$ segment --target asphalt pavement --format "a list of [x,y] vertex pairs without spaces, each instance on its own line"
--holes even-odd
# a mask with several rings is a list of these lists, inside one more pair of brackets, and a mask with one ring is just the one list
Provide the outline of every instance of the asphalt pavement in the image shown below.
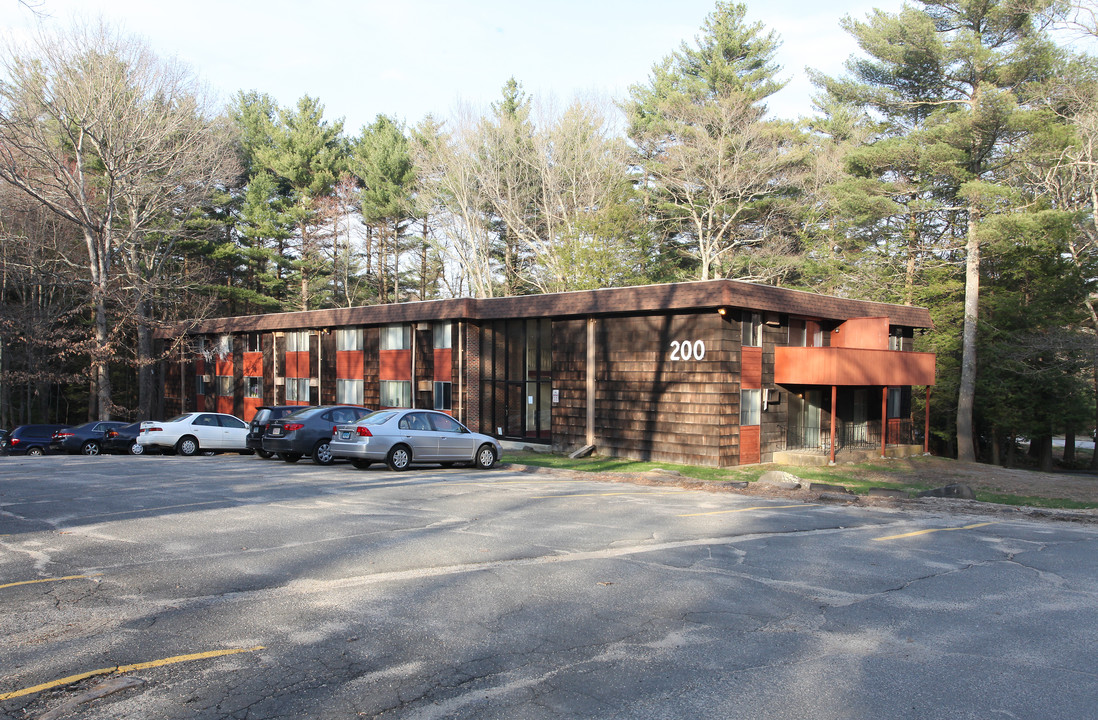
[[929,512],[603,482],[574,475],[423,467],[402,473],[224,455],[212,457],[88,457],[0,458],[0,715],[13,718],[645,718],[1091,718],[1098,704],[1098,526],[972,513]]

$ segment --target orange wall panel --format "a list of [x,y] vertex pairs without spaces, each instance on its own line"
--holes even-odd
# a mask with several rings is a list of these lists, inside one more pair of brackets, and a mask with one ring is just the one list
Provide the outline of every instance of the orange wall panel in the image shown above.
[[230,356],[224,360],[220,359],[215,362],[216,369],[215,374],[221,376],[233,376],[233,358]]
[[434,381],[452,381],[452,350],[448,348],[446,349],[436,349],[433,351],[434,363]]
[[756,389],[762,387],[762,347],[742,347],[741,384],[741,388]]
[[217,412],[228,414],[233,414],[233,409],[234,401],[233,397],[218,396],[216,405],[217,409]]
[[246,422],[250,422],[255,415],[259,407],[263,405],[263,400],[260,398],[243,398],[243,415],[242,419]]
[[310,377],[309,370],[309,353],[305,351],[303,352],[286,352],[285,370],[284,377],[295,378],[305,378]]
[[336,377],[340,379],[364,379],[364,353],[360,351],[337,351],[336,356]]
[[411,349],[405,350],[385,350],[379,351],[379,380],[411,380]]
[[263,374],[262,352],[247,352],[243,354],[243,375],[253,377],[261,377]]
[[775,351],[775,382],[779,384],[854,386],[886,386],[935,385],[935,354],[836,347],[818,348],[778,347]]
[[844,322],[831,332],[831,346],[835,347],[884,350],[888,349],[889,320],[886,316],[877,318],[853,318]]
[[739,460],[740,464],[749,464],[761,462],[761,426],[741,426],[740,431],[740,455]]

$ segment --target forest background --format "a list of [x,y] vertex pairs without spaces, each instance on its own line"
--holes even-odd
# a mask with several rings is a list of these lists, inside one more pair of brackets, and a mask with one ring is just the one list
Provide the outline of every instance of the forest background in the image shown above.
[[471,296],[490,297],[727,277],[842,296],[929,307],[937,327],[917,339],[917,348],[938,353],[938,383],[931,397],[932,446],[940,454],[1010,464],[1019,438],[1048,466],[1054,436],[1089,435],[1098,423],[1098,230],[1098,64],[1086,50],[1098,36],[1098,3],[1037,0],[934,0],[841,22],[861,48],[837,75],[808,71],[816,90],[811,118],[773,118],[766,104],[788,78],[774,58],[781,39],[739,4],[718,2],[694,39],[685,40],[613,105],[580,98],[561,106],[527,95],[519,79],[509,80],[489,108],[406,123],[384,114],[352,135],[308,94],[287,108],[259,90],[241,91],[221,108],[190,69],[100,21],[0,48],[0,425],[113,417],[149,419],[156,392],[153,331],[185,319]]

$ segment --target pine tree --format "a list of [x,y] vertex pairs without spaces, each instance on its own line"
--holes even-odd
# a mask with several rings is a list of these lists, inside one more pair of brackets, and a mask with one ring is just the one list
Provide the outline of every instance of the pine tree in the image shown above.
[[955,159],[935,171],[949,180],[935,184],[940,207],[947,211],[943,232],[952,232],[964,241],[965,282],[961,364],[956,419],[958,459],[975,460],[973,413],[976,384],[977,326],[981,260],[980,231],[982,219],[1003,207],[1002,171],[1011,161],[1011,148],[1026,132],[1024,119],[1032,86],[1050,76],[1058,53],[1033,15],[1052,6],[1051,0],[923,0],[921,8],[907,7],[895,15],[877,10],[864,21],[846,18],[842,24],[857,40],[865,56],[848,61],[849,77],[838,79],[816,75],[814,79],[835,97],[880,114],[886,123],[885,135],[953,149]]

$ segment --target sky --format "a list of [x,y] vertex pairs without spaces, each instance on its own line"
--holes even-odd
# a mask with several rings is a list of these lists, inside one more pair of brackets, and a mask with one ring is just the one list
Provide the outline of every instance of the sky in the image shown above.
[[[328,120],[344,119],[344,128],[352,136],[382,113],[413,125],[430,113],[443,120],[463,105],[482,111],[499,98],[503,84],[513,76],[531,96],[551,105],[563,106],[575,98],[624,100],[630,85],[645,82],[654,63],[699,34],[705,18],[715,8],[715,0],[545,0],[539,3],[510,0],[308,0],[189,0],[185,3],[123,0],[0,0],[0,32],[18,41],[41,27],[67,27],[75,18],[102,19],[125,32],[143,38],[160,56],[185,61],[225,103],[240,89],[269,93],[281,106],[291,106],[305,93],[322,101]],[[773,116],[791,119],[812,114],[812,87],[803,71],[806,66],[838,75],[857,44],[838,26],[842,17],[864,18],[875,6],[892,13],[901,7],[901,0],[854,0],[838,3],[802,0],[749,1],[747,18],[779,33],[783,42],[777,60],[790,84],[767,103]]]

